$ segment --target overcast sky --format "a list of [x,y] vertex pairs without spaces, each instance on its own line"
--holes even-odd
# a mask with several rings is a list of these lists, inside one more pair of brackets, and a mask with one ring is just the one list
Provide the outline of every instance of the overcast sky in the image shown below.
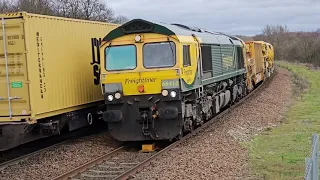
[[139,18],[157,22],[176,23],[184,24],[198,27],[214,31],[220,31],[231,34],[238,35],[252,35],[260,33],[262,28],[267,24],[277,24],[286,25],[292,31],[314,31],[320,28],[320,0],[105,0],[114,10],[116,14],[120,14],[126,16],[130,19]]

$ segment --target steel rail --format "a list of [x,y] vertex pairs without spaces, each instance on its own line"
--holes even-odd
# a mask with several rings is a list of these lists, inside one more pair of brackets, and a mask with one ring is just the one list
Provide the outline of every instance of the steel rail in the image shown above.
[[119,153],[124,151],[125,146],[122,146],[112,151],[97,158],[79,167],[75,168],[72,170],[59,176],[53,179],[56,180],[66,180],[86,171],[88,169],[100,164],[104,161],[112,157],[117,155]]

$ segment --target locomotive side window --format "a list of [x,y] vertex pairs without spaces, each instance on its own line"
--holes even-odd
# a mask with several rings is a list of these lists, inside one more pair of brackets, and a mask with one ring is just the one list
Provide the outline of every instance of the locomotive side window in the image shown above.
[[202,58],[202,62],[203,70],[204,72],[208,71],[212,71],[212,57],[211,46],[209,45],[202,45],[201,48]]
[[175,65],[176,63],[176,48],[174,43],[172,42],[160,42],[155,43],[146,43],[143,47],[143,64],[145,68],[156,68],[171,67]]
[[121,70],[130,70],[135,69],[137,65],[136,56],[136,46],[134,45],[123,45],[119,46],[115,46],[107,47],[105,50],[106,64],[105,62],[106,67],[106,70],[110,71]]
[[210,78],[213,76],[212,70],[213,72],[212,59],[212,54],[211,45],[203,45],[201,46],[202,62],[203,76],[205,79]]
[[190,51],[190,45],[183,45],[183,65],[186,66],[191,66]]
[[244,60],[243,51],[242,47],[237,47],[237,53],[238,67],[240,69],[244,68]]

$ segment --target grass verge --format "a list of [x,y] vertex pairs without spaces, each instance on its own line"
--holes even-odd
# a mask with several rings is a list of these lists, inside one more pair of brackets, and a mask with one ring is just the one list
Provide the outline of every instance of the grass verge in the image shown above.
[[297,179],[303,179],[305,164],[305,158],[309,156],[311,148],[311,139],[312,133],[320,133],[320,71],[311,70],[304,66],[291,64],[286,62],[277,62],[278,66],[286,68],[293,73],[293,80],[294,86],[293,93],[294,103],[289,107],[284,120],[281,125],[266,132],[259,135],[255,136],[253,140],[247,147],[249,147],[250,163],[254,174],[263,179],[288,179],[292,180]]

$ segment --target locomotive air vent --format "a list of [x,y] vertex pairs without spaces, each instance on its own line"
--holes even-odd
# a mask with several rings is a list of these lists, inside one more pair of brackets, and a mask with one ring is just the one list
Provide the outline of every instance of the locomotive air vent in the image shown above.
[[123,33],[128,34],[134,33],[138,33],[149,32],[153,30],[153,23],[151,23],[147,21],[139,19],[135,20],[133,20],[128,23],[124,25],[123,25],[122,29]]

